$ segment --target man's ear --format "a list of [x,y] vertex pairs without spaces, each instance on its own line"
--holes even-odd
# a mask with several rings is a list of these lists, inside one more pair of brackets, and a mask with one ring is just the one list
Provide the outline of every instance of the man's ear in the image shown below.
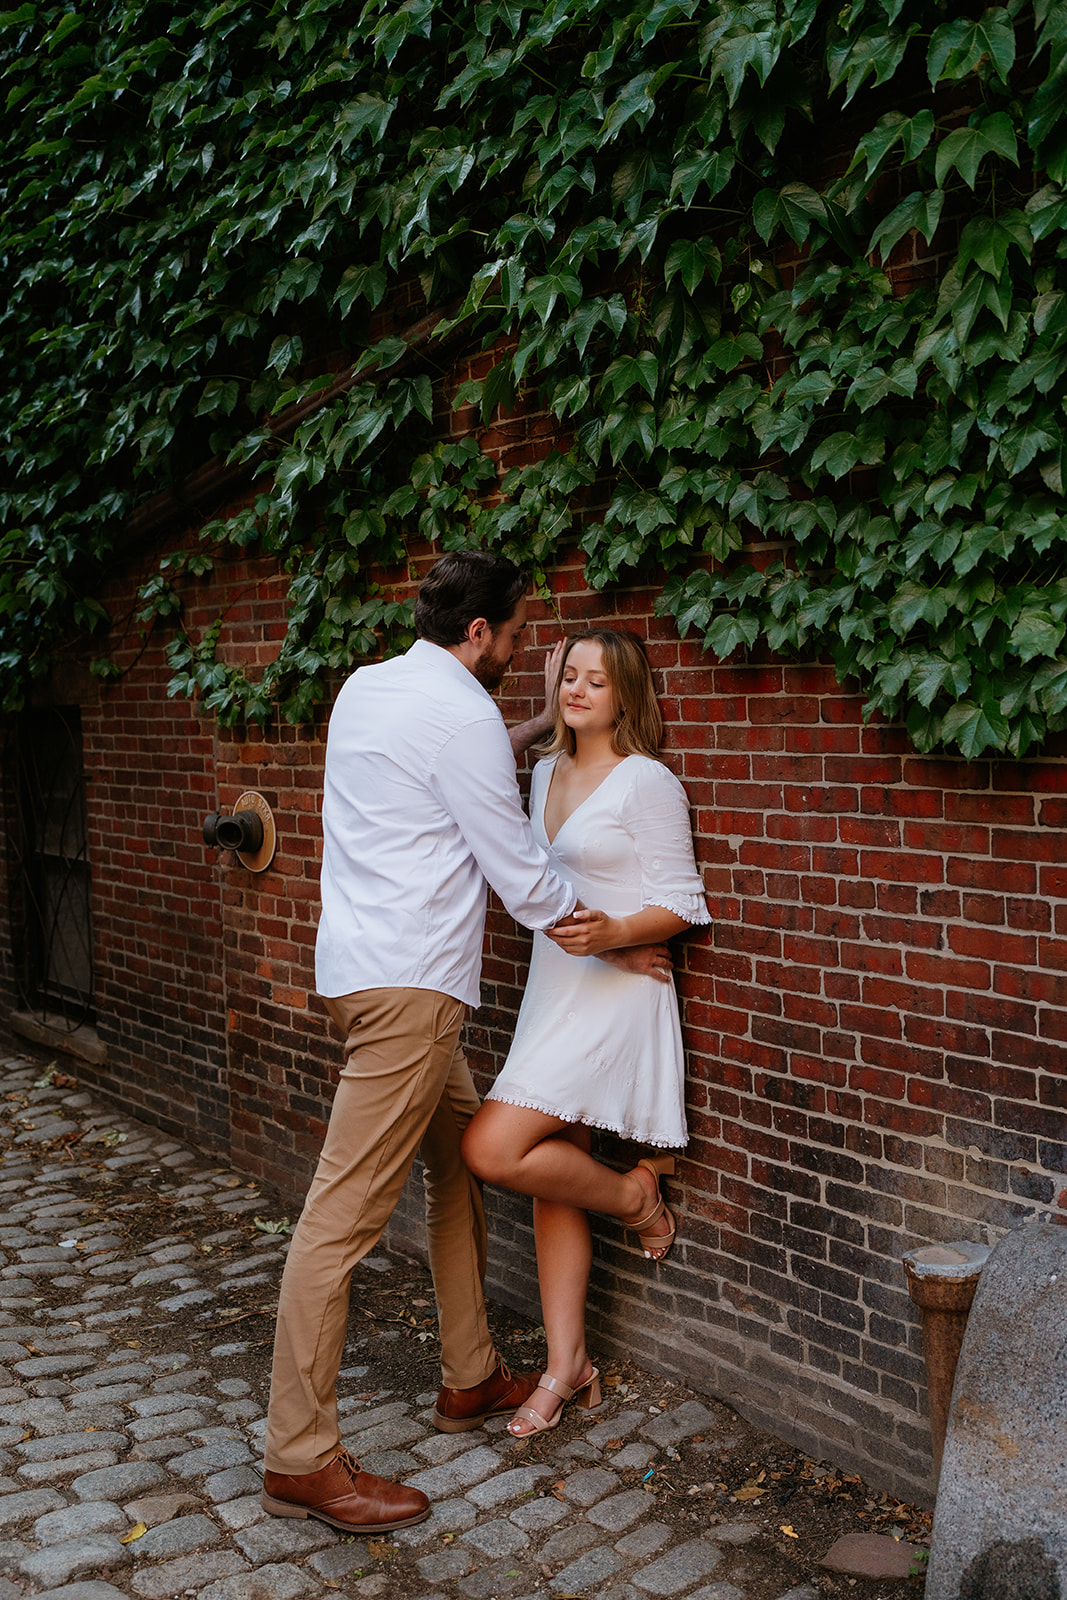
[[465,635],[465,640],[479,647],[485,642],[486,638],[492,631],[489,622],[483,617],[479,617],[472,620],[468,625]]

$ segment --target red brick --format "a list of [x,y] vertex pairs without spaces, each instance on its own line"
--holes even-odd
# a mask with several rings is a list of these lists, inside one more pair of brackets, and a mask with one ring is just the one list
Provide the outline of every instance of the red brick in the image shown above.
[[863,972],[875,972],[899,976],[903,976],[903,960],[899,950],[871,943],[854,944],[842,943],[840,950],[840,963],[844,967]]
[[[1032,966],[1037,962],[1037,937],[963,926],[953,926],[948,929],[948,943],[954,953],[978,958],[987,961],[1009,961],[1019,965]],[[1067,942],[1061,948],[1067,963]],[[1046,948],[1051,941],[1044,940],[1041,945]],[[1042,964],[1058,965],[1054,962],[1047,963]]]
[[920,787],[924,785],[938,789],[988,790],[990,782],[990,768],[988,763],[982,762],[943,761],[936,758],[913,758],[905,761],[903,774],[905,782]]
[[1052,1005],[1062,1009],[1067,1004],[1067,977],[1058,977],[1051,974],[1019,970],[1006,966],[996,966],[993,976],[993,986],[997,993],[1008,995],[1014,998]]
[[991,982],[991,968],[985,963],[915,951],[907,953],[906,968],[908,977],[925,984],[940,984],[950,988],[978,991],[989,989]]
[[905,1022],[905,1035],[909,1042],[938,1050],[984,1057],[990,1054],[989,1036],[985,1029],[974,1027],[940,1018],[909,1016]]
[[1019,895],[1035,893],[1037,884],[1037,873],[1034,867],[1026,864],[997,861],[975,861],[963,859],[949,859],[946,865],[946,880],[951,884],[964,888]]
[[[857,846],[891,851],[899,847],[901,838],[901,827],[898,821],[878,821],[857,817],[846,817],[841,820],[840,836],[843,843]],[[869,876],[868,871],[860,866],[864,876]]]
[[[946,1060],[946,1075],[949,1081],[966,1089],[994,1096],[1002,1095],[1016,1101],[1031,1101],[1036,1098],[1036,1077],[1034,1073],[1022,1070],[999,1059],[985,1061],[949,1056]],[[1004,1036],[1018,1042],[1019,1036]],[[998,1047],[994,1037],[994,1053]]]
[[907,818],[917,817],[933,818],[942,816],[943,800],[941,791],[933,789],[892,788],[880,785],[864,787],[861,791],[860,806],[866,815]]
[[917,988],[915,982],[899,981],[878,977],[865,977],[862,982],[862,996],[864,1005],[891,1008],[910,1014],[917,1012],[936,1016],[944,1013],[945,1000],[942,991],[937,987]]
[[865,850],[861,852],[860,871],[862,876],[884,880],[893,883],[904,881],[911,883],[941,883],[945,875],[945,865],[942,857],[934,854],[922,854],[902,850],[890,851]]
[[1017,862],[1037,862],[1058,864],[1063,858],[1063,841],[1057,834],[1045,834],[1017,829],[995,828],[992,833],[991,848],[992,854],[996,859]]
[[877,886],[877,904],[880,911],[911,917],[918,911],[918,892],[912,883],[880,882]]

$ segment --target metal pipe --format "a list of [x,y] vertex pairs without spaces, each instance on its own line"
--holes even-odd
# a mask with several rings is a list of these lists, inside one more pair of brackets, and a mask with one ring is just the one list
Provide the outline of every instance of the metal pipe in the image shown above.
[[939,1478],[956,1367],[979,1277],[989,1253],[989,1247],[964,1241],[943,1245],[930,1245],[905,1253],[903,1261],[911,1299],[920,1309],[928,1392],[935,1481]]

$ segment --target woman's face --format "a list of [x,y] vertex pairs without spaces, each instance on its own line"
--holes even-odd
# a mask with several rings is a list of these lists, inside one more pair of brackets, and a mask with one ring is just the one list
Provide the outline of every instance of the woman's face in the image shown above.
[[559,698],[563,722],[576,734],[595,735],[612,731],[616,721],[614,692],[604,664],[602,647],[596,641],[584,640],[575,644],[569,652],[562,670]]

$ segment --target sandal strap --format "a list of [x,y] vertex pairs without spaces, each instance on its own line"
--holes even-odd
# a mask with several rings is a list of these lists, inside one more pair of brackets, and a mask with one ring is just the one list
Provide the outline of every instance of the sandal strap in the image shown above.
[[566,1383],[553,1377],[546,1372],[539,1377],[538,1386],[561,1396],[561,1401],[565,1402],[571,1399],[576,1391]]
[[626,1226],[639,1234],[662,1216],[665,1210],[665,1204],[662,1198],[659,1198],[655,1206],[646,1216],[635,1222],[627,1223]]
[[530,1431],[535,1432],[548,1431],[552,1426],[552,1422],[546,1419],[531,1406],[527,1405],[516,1410],[511,1421],[529,1421],[535,1425]]

